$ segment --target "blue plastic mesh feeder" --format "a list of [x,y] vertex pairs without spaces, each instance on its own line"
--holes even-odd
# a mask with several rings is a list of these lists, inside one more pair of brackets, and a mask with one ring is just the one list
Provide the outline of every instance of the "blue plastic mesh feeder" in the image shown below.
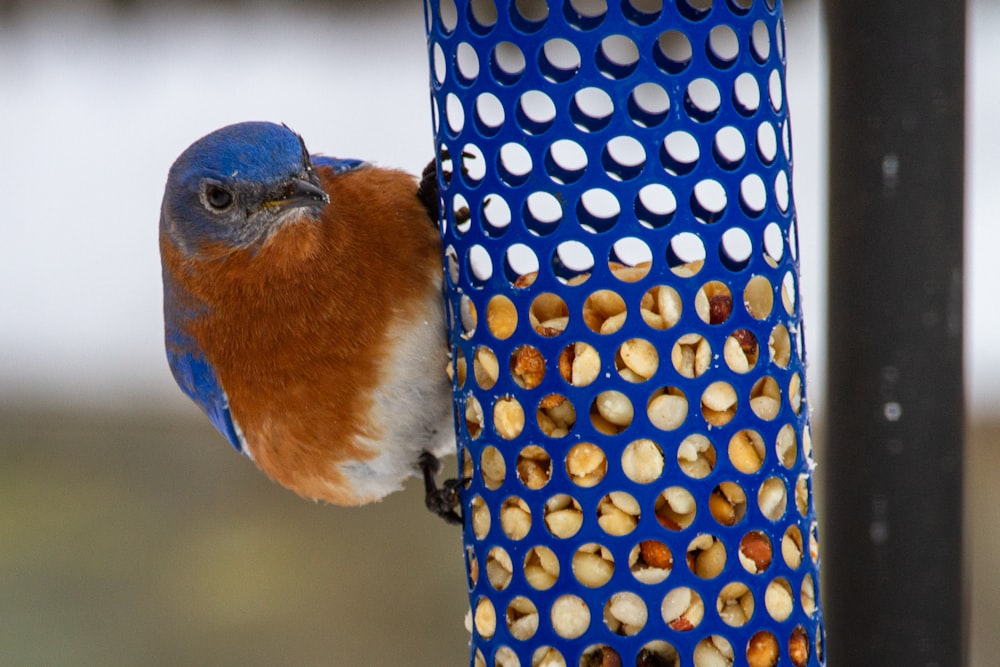
[[429,0],[427,10],[435,142],[446,154],[439,172],[459,456],[469,483],[462,496],[472,624],[472,665],[802,666],[823,664],[816,533],[798,284],[781,6],[766,0],[731,0],[510,2]]

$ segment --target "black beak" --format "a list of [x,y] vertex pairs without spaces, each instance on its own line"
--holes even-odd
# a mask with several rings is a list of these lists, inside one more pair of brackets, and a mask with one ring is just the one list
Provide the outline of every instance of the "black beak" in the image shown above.
[[289,198],[294,199],[310,201],[319,201],[324,203],[329,203],[329,197],[323,189],[317,183],[312,180],[296,179],[291,180]]
[[323,204],[329,203],[329,197],[323,189],[315,182],[298,178],[291,178],[274,197],[265,203],[265,207],[274,207],[280,210],[286,210],[303,207],[321,208]]

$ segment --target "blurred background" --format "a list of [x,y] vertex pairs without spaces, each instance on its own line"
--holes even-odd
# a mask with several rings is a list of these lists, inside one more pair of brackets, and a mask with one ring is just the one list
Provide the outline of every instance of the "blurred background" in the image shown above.
[[[0,665],[396,665],[467,665],[466,598],[460,533],[424,511],[418,484],[372,508],[342,509],[307,503],[270,482],[231,450],[173,384],[162,351],[161,292],[156,228],[163,183],[170,163],[191,141],[224,124],[251,119],[283,121],[305,137],[311,150],[419,171],[433,154],[421,2],[306,2],[286,3],[0,0],[0,176],[5,200],[0,219]],[[1000,316],[994,292],[1000,233],[994,214],[1000,145],[1000,69],[988,40],[1000,30],[1000,3],[971,0],[968,49],[966,339],[969,422],[967,453],[967,529],[972,665],[987,667],[1000,655],[1000,575],[994,565],[1000,558]],[[788,100],[793,122],[796,201],[815,434],[822,434],[825,306],[825,43],[819,0],[787,0]],[[819,442],[819,476],[827,449]]]

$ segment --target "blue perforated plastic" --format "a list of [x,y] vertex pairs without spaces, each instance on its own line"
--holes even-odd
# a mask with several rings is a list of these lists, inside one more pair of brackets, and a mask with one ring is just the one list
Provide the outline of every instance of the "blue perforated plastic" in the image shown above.
[[781,7],[767,0],[583,0],[510,2],[430,0],[426,6],[435,138],[447,155],[439,171],[459,455],[470,482],[462,497],[473,631],[471,659],[473,665],[611,665],[614,652],[624,665],[823,665],[816,537],[798,283]]

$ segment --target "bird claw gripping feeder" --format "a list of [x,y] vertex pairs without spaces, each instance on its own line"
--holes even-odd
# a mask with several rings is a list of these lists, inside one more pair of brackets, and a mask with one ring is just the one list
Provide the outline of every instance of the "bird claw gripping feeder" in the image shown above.
[[471,618],[471,665],[506,666],[616,666],[823,665],[823,626],[818,595],[818,548],[805,383],[781,5],[773,0],[553,0],[549,2],[428,0],[426,8],[435,137],[441,156],[439,183],[458,450],[467,485],[462,494]]

